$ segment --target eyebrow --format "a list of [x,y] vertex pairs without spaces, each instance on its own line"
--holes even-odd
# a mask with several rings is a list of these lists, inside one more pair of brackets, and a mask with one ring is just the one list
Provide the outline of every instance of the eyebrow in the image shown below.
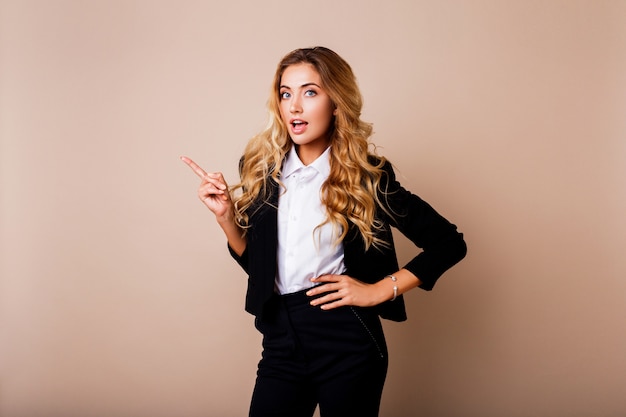
[[[321,89],[321,86],[313,82],[308,82],[310,83],[306,83],[300,86],[300,88],[304,88],[306,87],[313,86],[317,87]],[[280,89],[286,88],[287,89],[291,89],[290,87],[285,85],[281,85],[279,88]]]

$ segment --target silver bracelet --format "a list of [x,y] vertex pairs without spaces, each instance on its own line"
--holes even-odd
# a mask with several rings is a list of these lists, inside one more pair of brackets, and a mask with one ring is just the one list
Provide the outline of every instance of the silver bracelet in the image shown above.
[[397,278],[393,275],[388,275],[384,278],[389,278],[394,282],[393,291],[393,298],[389,301],[393,301],[397,298],[398,292],[398,286],[394,284],[397,282]]

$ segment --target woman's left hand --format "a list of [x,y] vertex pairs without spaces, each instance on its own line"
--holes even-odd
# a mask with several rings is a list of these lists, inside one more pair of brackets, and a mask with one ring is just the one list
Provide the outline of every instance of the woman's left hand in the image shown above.
[[321,294],[328,293],[311,301],[311,305],[316,306],[320,306],[321,309],[326,310],[348,305],[364,307],[369,307],[377,305],[389,299],[388,295],[380,285],[365,283],[346,275],[323,275],[310,280],[316,284],[322,284],[306,292],[307,296],[315,296]]

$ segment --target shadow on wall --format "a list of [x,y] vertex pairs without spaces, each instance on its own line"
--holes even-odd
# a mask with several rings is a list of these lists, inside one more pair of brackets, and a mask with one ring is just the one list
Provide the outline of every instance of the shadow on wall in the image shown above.
[[[492,358],[498,358],[497,347],[489,344],[496,329],[498,313],[501,309],[493,295],[487,288],[498,280],[497,273],[482,266],[478,269],[471,258],[475,252],[468,241],[469,250],[466,258],[447,272],[431,292],[416,290],[404,295],[409,319],[405,322],[397,323],[383,320],[390,353],[390,365],[384,394],[381,414],[389,416],[433,416],[446,414],[463,415],[463,409],[471,403],[485,404],[490,398],[490,385],[496,383],[488,375],[492,365],[484,362]],[[415,246],[400,236],[395,236],[400,264],[415,255]]]

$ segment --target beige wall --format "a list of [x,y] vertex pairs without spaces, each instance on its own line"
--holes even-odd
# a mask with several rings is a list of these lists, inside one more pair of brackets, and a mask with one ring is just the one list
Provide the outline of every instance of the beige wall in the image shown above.
[[[433,293],[415,292],[408,295],[409,322],[385,323],[392,358],[381,414],[388,417],[619,416],[626,415],[626,256],[626,1],[317,1],[84,1],[4,0],[0,10],[0,233],[0,416],[5,417],[245,416],[260,346],[251,318],[243,310],[245,275],[227,255],[224,239],[208,211],[195,199],[196,178],[177,158],[183,153],[235,181],[237,160],[248,137],[265,125],[264,106],[276,61],[292,48],[322,44],[339,51],[355,68],[366,100],[364,118],[374,123],[380,151],[395,163],[405,185],[428,200],[467,234],[468,258],[449,272]],[[400,239],[399,257],[405,262],[414,249]]]

